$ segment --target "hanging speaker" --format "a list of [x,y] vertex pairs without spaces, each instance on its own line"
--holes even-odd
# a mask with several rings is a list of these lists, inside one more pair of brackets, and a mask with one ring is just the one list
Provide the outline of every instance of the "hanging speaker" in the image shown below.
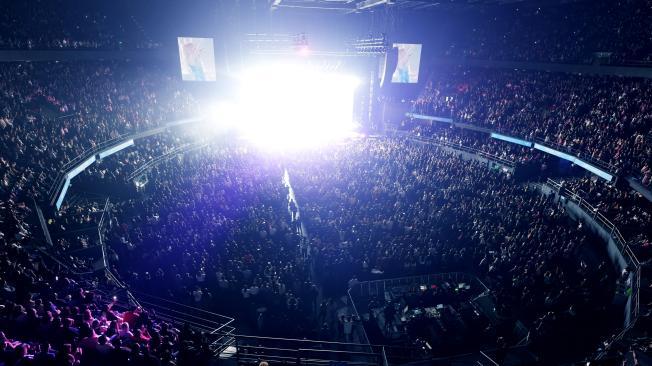
[[395,48],[388,48],[383,60],[382,58],[380,62],[381,66],[379,71],[380,79],[380,87],[382,88],[386,80],[391,80],[391,74],[396,67],[398,62],[398,50]]

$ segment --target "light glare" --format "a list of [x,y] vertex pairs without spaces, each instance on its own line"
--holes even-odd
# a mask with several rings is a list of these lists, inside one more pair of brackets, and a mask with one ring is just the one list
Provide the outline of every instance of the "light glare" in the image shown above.
[[218,120],[229,119],[223,125],[234,126],[248,140],[267,148],[286,150],[320,145],[349,136],[354,131],[353,114],[354,91],[359,82],[352,76],[320,71],[301,64],[269,64],[250,69],[241,78],[241,86],[236,103],[227,107],[223,104],[214,110],[218,114],[213,118]]

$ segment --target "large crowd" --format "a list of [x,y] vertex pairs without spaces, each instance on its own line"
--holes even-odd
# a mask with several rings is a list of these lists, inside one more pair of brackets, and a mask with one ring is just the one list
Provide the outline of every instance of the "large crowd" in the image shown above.
[[490,60],[590,64],[594,63],[648,65],[652,62],[652,40],[649,36],[652,22],[652,7],[649,0],[601,1],[580,1],[546,5],[521,3],[486,8],[480,7],[464,12],[457,12],[454,22],[444,19],[442,23],[452,23],[446,30],[446,39],[442,41],[441,54],[447,56]]
[[[139,197],[120,204],[117,210],[115,230],[111,234],[111,246],[119,259],[115,264],[116,270],[136,290],[152,292],[166,299],[235,315],[260,333],[296,337],[309,333],[304,325],[316,306],[316,288],[310,280],[309,270],[301,249],[302,239],[296,229],[288,204],[288,189],[283,182],[283,170],[275,161],[244,149],[221,147],[207,147],[202,150],[185,155],[183,161],[173,160],[157,166],[150,174],[150,181],[146,198]],[[294,324],[291,329],[283,324]]]
[[546,163],[548,155],[530,148],[490,138],[486,132],[472,130],[456,127],[448,123],[426,122],[406,119],[401,121],[396,127],[399,132],[407,133],[410,136],[444,145],[462,149],[470,149],[475,152],[482,154],[511,165],[525,166],[534,164],[540,167]]
[[[643,276],[649,278],[650,264],[652,264],[652,236],[648,230],[652,222],[652,207],[650,202],[638,192],[622,188],[610,183],[605,182],[594,177],[576,177],[561,180],[561,187],[571,192],[578,198],[592,206],[595,214],[600,214],[614,224],[628,244],[638,261],[642,264]],[[642,291],[643,302],[647,303],[650,298],[652,288],[643,286]]]
[[[436,43],[435,54],[448,57],[530,62],[631,64],[649,66],[652,61],[652,41],[649,36],[652,31],[652,5],[649,0],[624,0],[616,1],[601,0],[552,3],[546,5],[521,3],[487,7],[481,6],[462,9],[441,9],[430,26],[433,34],[446,34]],[[118,10],[123,4],[114,7],[104,7],[91,3],[70,7],[62,0],[26,2],[6,2],[0,15],[0,49],[128,49],[161,47],[161,42],[148,36],[144,28],[135,15],[126,15]],[[550,24],[556,24],[551,30]]]
[[[342,295],[358,281],[452,271],[470,272],[489,285],[503,327],[481,330],[500,340],[516,341],[510,332],[518,322],[530,329],[531,348],[552,364],[556,357],[586,355],[622,324],[621,311],[612,303],[626,293],[625,276],[614,271],[600,241],[583,223],[569,219],[564,203],[538,190],[539,173],[517,178],[511,172],[461,154],[455,148],[475,151],[517,166],[535,166],[541,173],[549,162],[547,154],[487,137],[488,130],[543,143],[593,161],[620,177],[633,175],[649,188],[652,178],[652,85],[648,79],[511,70],[443,69],[433,74],[413,107],[415,112],[453,119],[453,124],[400,121],[396,129],[419,137],[366,137],[296,155],[273,156],[246,145],[217,139],[177,155],[174,150],[191,143],[198,133],[185,135],[175,130],[137,140],[137,145],[93,165],[78,177],[60,211],[45,210],[54,246],[45,251],[34,204],[49,205],[49,192],[62,166],[106,141],[198,114],[198,102],[168,69],[126,61],[52,62],[9,62],[0,64],[0,365],[207,365],[213,356],[209,338],[187,325],[164,321],[126,295],[125,290],[158,296],[169,301],[233,316],[241,330],[257,335],[347,341],[364,338]],[[541,9],[507,5],[491,10],[472,10],[450,27],[462,28],[442,46],[441,55],[482,59],[589,63],[600,57],[616,64],[650,60],[650,0],[624,0],[617,2],[576,2]],[[112,49],[156,47],[144,34],[136,19],[85,5],[70,11],[60,0],[7,3],[0,16],[0,49]],[[563,187],[576,192],[619,228],[648,273],[652,246],[647,228],[652,224],[652,205],[638,193],[597,179],[564,177]],[[92,271],[99,252],[89,259],[78,255],[100,243],[95,227],[105,217],[109,274]],[[106,213],[100,200],[77,200],[80,186],[117,190]],[[147,170],[139,190],[126,177],[165,154],[172,154]],[[650,323],[649,300],[642,296],[642,322]],[[649,285],[644,280],[642,294],[649,295]],[[552,21],[559,27],[548,33]]]
[[28,2],[6,1],[2,4],[3,11],[0,15],[0,49],[26,49],[30,50],[59,49],[147,49],[159,47],[160,43],[149,38],[140,22],[132,15],[128,15],[120,10],[120,7],[104,7],[92,2],[75,4],[77,6],[68,6],[66,0],[36,0]]
[[[427,145],[412,144],[394,140],[357,141],[324,153],[322,157],[305,164],[297,163],[291,170],[306,227],[312,239],[311,247],[316,259],[317,273],[328,273],[328,281],[353,277],[368,279],[460,270],[476,271],[488,281],[505,313],[513,317],[524,316],[536,328],[542,338],[565,332],[569,321],[577,321],[576,314],[587,314],[603,310],[604,300],[611,296],[612,283],[606,263],[601,260],[592,264],[585,262],[583,252],[594,246],[596,239],[568,220],[561,206],[531,187],[516,185],[509,175],[499,170],[491,170],[485,165]],[[586,302],[590,298],[603,300]]]
[[[573,329],[585,329],[592,317],[610,312],[608,305],[618,278],[611,270],[596,238],[566,217],[563,206],[531,186],[522,186],[507,173],[432,146],[398,139],[366,139],[298,157],[266,157],[255,150],[232,146],[211,146],[158,165],[148,174],[150,181],[144,195],[116,204],[111,243],[114,270],[135,290],[152,293],[182,303],[234,315],[261,334],[287,336],[320,335],[317,299],[320,287],[322,299],[340,296],[352,277],[361,280],[448,271],[468,271],[480,275],[493,289],[502,314],[514,322],[522,319],[537,330],[532,336],[544,345]],[[285,161],[301,210],[301,220],[306,232],[299,233],[289,199],[281,161]],[[508,221],[502,213],[511,212]]]
[[0,263],[1,274],[0,329],[0,364],[9,365],[168,365],[196,363],[205,365],[210,355],[207,344],[198,333],[187,327],[179,329],[169,323],[158,321],[151,317],[148,311],[132,305],[127,305],[125,293],[120,293],[120,298],[109,296],[115,293],[116,287],[102,275],[83,279],[58,266],[47,256],[33,250],[28,235],[12,237],[5,234],[4,227],[0,239],[2,259]]
[[[144,195],[116,204],[110,238],[112,269],[135,290],[152,293],[187,304],[238,315],[262,334],[302,337],[314,333],[318,283],[327,297],[341,293],[350,278],[367,279],[412,274],[460,270],[477,273],[492,287],[501,315],[512,321],[523,320],[535,330],[531,337],[543,347],[550,347],[552,340],[575,329],[585,329],[596,315],[607,314],[616,279],[603,257],[587,254],[599,251],[596,238],[568,219],[561,205],[531,186],[519,186],[507,173],[432,146],[395,139],[365,139],[300,157],[287,158],[286,162],[297,196],[307,239],[300,236],[279,161],[239,146],[211,146],[158,165],[149,174],[151,182]],[[31,279],[16,278],[11,274],[3,278],[5,291],[13,292],[3,324],[7,362],[45,358],[79,364],[92,364],[105,354],[140,365],[149,362],[169,362],[180,357],[207,358],[206,344],[183,356],[180,339],[201,337],[149,318],[146,311],[134,307],[115,310],[112,302],[101,297],[97,280],[86,289],[68,277],[36,274],[49,268],[45,264],[27,256],[18,245],[6,245],[19,263],[6,263]],[[15,324],[31,318],[35,324],[52,322],[51,330],[26,330]],[[37,283],[55,294],[31,289]],[[68,334],[64,337],[48,338],[49,332]],[[145,153],[159,151],[146,144]],[[33,267],[23,269],[21,259]],[[55,285],[39,283],[49,278]]]
[[[47,202],[47,193],[61,167],[78,155],[102,142],[129,132],[141,131],[180,116],[187,117],[194,105],[188,94],[178,87],[178,83],[160,70],[145,69],[127,62],[33,63],[0,64],[1,81],[0,146],[1,203],[0,208],[3,294],[1,307],[2,363],[8,365],[21,364],[66,365],[125,364],[129,362],[140,365],[169,364],[181,360],[207,356],[207,351],[196,334],[190,329],[175,329],[172,325],[149,318],[146,310],[131,308],[125,305],[126,298],[122,296],[120,305],[101,295],[116,288],[103,277],[82,280],[74,272],[86,270],[86,263],[70,256],[69,271],[52,260],[52,256],[31,249],[40,242],[33,200]],[[79,234],[63,235],[82,223],[91,224],[93,219],[82,208],[70,207],[67,216],[61,215],[51,220],[54,237],[54,252],[61,253],[70,248],[92,245],[93,236]]]
[[649,102],[652,98],[652,85],[648,79],[626,78],[613,76],[583,75],[512,70],[456,69],[434,73],[420,98],[414,101],[414,110],[421,113],[453,118],[455,122],[465,123],[548,145],[587,159],[598,161],[609,171],[640,177],[644,185],[649,185],[651,177],[652,142],[649,133],[652,116],[652,106]]
[[7,208],[14,215],[21,215],[32,199],[46,199],[48,189],[53,185],[60,168],[84,152],[92,149],[100,143],[130,132],[142,131],[180,117],[186,117],[195,113],[195,105],[190,96],[179,87],[179,83],[164,71],[149,69],[126,62],[25,63],[1,63],[0,68],[1,105],[0,116],[0,184]]

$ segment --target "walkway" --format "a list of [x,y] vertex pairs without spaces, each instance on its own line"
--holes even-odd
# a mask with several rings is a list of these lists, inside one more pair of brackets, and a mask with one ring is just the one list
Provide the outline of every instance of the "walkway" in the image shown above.
[[[293,224],[297,225],[296,229],[298,234],[301,235],[305,242],[309,240],[307,232],[303,223],[300,219],[301,219],[301,215],[299,206],[292,186],[290,181],[290,177],[287,169],[284,168],[283,183],[288,189],[288,210],[291,216],[291,220]],[[308,253],[304,253],[304,258],[310,254]]]

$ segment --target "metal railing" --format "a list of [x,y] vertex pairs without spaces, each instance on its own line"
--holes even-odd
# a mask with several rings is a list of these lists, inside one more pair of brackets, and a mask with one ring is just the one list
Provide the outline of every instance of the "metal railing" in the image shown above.
[[187,324],[194,328],[210,334],[219,334],[224,335],[232,333],[235,328],[232,325],[234,318],[230,317],[203,309],[156,296],[144,292],[131,290],[131,292],[145,308],[152,310],[156,313],[157,317],[180,326]]
[[[489,288],[476,276],[462,272],[449,272],[447,273],[441,273],[416,276],[409,276],[389,279],[368,281],[361,282],[349,289],[347,293],[355,315],[359,318],[361,317],[357,309],[356,302],[361,302],[368,301],[375,297],[385,298],[385,293],[397,289],[404,292],[421,292],[421,286],[429,286],[433,284],[441,284],[445,282],[451,282],[457,285],[461,283],[466,283],[471,285],[471,291],[468,298],[477,298],[490,292]],[[417,347],[412,347],[404,346],[402,347],[389,347],[382,352],[384,358],[394,362],[398,359],[403,359],[413,361],[417,361],[425,359],[434,359],[431,355],[425,354]],[[370,350],[374,347],[367,337],[366,330],[362,327],[363,334]],[[482,358],[477,351],[466,355],[474,355]],[[462,355],[443,357],[442,359],[458,357]]]
[[102,151],[125,142],[131,139],[135,140],[161,133],[171,128],[191,123],[199,122],[203,120],[201,117],[192,117],[174,121],[168,122],[156,127],[144,131],[131,133],[122,134],[109,140],[103,141],[92,147],[85,150],[74,158],[66,163],[59,169],[55,178],[47,192],[49,201],[52,205],[65,180],[65,177],[71,169],[71,168],[79,163],[96,155]]
[[[563,183],[548,179],[546,183],[558,193],[558,194],[575,203],[598,223],[603,229],[609,233],[615,243],[616,243],[621,254],[625,259],[633,274],[633,280],[631,284],[631,290],[632,308],[630,311],[630,316],[629,323],[625,325],[621,332],[614,337],[609,343],[609,345],[623,338],[626,333],[634,326],[638,317],[640,309],[640,294],[641,266],[640,262],[621,233],[619,229],[595,207],[592,205],[583,197],[586,193],[581,191],[577,192],[570,190],[562,185]],[[606,356],[606,350],[598,356],[600,358]],[[609,348],[608,345],[605,349]]]
[[74,269],[72,267],[70,264],[66,263],[58,258],[53,254],[38,246],[35,248],[41,253],[59,265],[60,268],[64,268],[67,272],[79,277],[90,275],[94,273],[93,271],[85,271],[81,272]]
[[199,149],[204,147],[209,144],[205,142],[197,142],[195,143],[189,143],[175,148],[146,162],[135,170],[125,178],[127,182],[130,181],[141,174],[164,161],[168,160],[178,154],[184,153],[195,149]]
[[110,199],[111,198],[107,197],[100,220],[98,224],[98,242],[100,246],[101,250],[103,267],[108,269],[108,262],[106,256],[106,247],[104,239],[104,228],[105,218],[108,213],[110,206]]
[[576,149],[540,138],[534,138],[535,142],[541,145],[547,146],[563,152],[568,153],[576,157],[586,161],[603,169],[615,175],[616,170],[617,172],[617,167],[612,164],[596,158],[588,154],[584,151]]
[[386,347],[382,347],[382,354],[381,352],[382,358],[382,366],[389,366],[389,364],[386,353],[385,348]]
[[[324,341],[316,340],[268,337],[237,334],[227,334],[233,339],[231,346],[235,348],[229,357],[235,358],[238,364],[261,361],[273,361],[283,364],[308,365],[328,365],[334,362],[344,362],[348,365],[354,365],[381,366],[389,364],[386,353],[392,353],[388,350],[394,350],[395,355],[400,351],[407,356],[399,361],[403,363],[416,360],[418,358],[410,357],[410,351],[418,351],[416,347],[404,347],[388,345],[373,345],[356,343]],[[209,337],[218,337],[226,335],[222,331],[209,335]]]
[[[563,152],[571,154],[594,165],[596,165],[614,175],[617,170],[617,167],[609,163],[594,157],[581,150],[575,149],[553,142],[538,138],[532,139],[537,143],[549,147],[554,148]],[[505,129],[498,129],[494,130],[487,128],[466,123],[461,123],[453,120],[453,125],[462,128],[483,131],[489,133],[494,132],[503,133],[507,133],[516,137],[523,138],[526,140],[532,140],[531,138],[515,135],[513,131]],[[437,119],[441,117],[433,117]]]
[[[86,247],[80,248],[63,252],[58,250],[54,245],[52,240],[44,217],[42,211],[35,200],[34,202],[40,224],[44,233],[48,246],[48,250],[40,247],[36,247],[37,250],[56,263],[60,268],[64,268],[68,272],[78,277],[82,277],[93,274],[97,271],[93,270],[79,271],[73,268],[74,264],[71,263],[59,258],[60,255],[69,255],[96,248],[98,246]],[[102,217],[98,226],[98,237],[100,246],[102,242],[101,227],[103,223]],[[102,246],[102,259],[106,264],[104,249]],[[106,210],[110,200],[107,198],[104,209]],[[102,215],[104,217],[104,211]]]
[[465,282],[473,285],[473,287],[479,289],[478,294],[489,292],[489,288],[477,277],[463,272],[449,272],[447,273],[442,273],[417,276],[409,276],[397,278],[361,282],[349,290],[350,297],[353,289],[359,289],[359,294],[353,293],[356,296],[381,296],[387,291],[393,288],[417,287],[413,290],[417,293],[419,285],[427,285],[437,283],[441,283],[449,281],[458,283]]
[[[498,349],[494,347],[474,352],[452,356],[433,358],[427,366],[449,366],[456,365],[501,366],[497,357]],[[517,345],[504,349],[505,359],[510,359],[503,364],[518,365],[528,365],[537,364],[537,359],[535,355],[528,350],[528,346],[524,345]]]
[[51,202],[55,197],[66,176],[72,167],[93,156],[105,149],[126,141],[131,134],[124,134],[119,136],[102,142],[94,146],[83,151],[74,158],[63,165],[58,171],[57,175],[48,190],[48,197]]
[[42,211],[34,199],[33,200],[33,201],[40,225],[46,242],[51,248],[54,247],[53,241],[52,241],[49,230]]
[[210,350],[217,356],[235,343],[232,335],[235,330],[233,324],[234,318],[177,302],[139,291],[129,291],[123,283],[122,285],[126,290],[129,297],[139,306],[153,312],[156,318],[170,323],[177,327],[181,327],[188,326],[205,334],[211,336]]
[[462,151],[480,156],[490,160],[512,168],[516,166],[516,162],[486,152],[479,149],[459,144],[437,139],[418,136],[408,132],[393,130],[387,130],[386,133],[391,136],[397,137],[401,137],[410,139],[443,147],[446,147]]
[[491,365],[500,366],[499,364],[483,351],[480,351],[480,353],[484,358],[484,359],[488,360],[491,364]]
[[108,267],[105,270],[105,274],[108,280],[121,292],[125,293],[128,300],[133,306],[143,307],[126,285],[115,276]]
[[[362,319],[359,313],[355,304],[355,302],[351,294],[351,289],[350,289],[348,290],[347,291],[347,295],[350,303],[353,309],[353,313],[357,319]],[[360,327],[362,331],[361,334],[362,338],[362,342],[370,347],[370,341],[367,334],[365,327],[361,325]],[[386,360],[386,355],[384,349],[383,351],[383,355]]]

